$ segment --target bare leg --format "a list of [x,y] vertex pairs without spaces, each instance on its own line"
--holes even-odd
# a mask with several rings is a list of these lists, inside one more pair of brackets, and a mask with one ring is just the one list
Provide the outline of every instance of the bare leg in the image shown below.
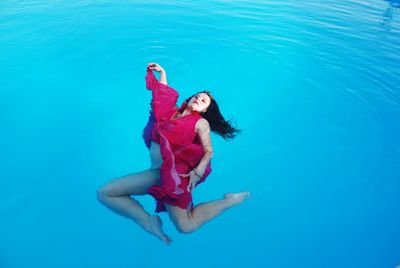
[[150,169],[142,172],[130,174],[126,176],[119,178],[113,180],[98,190],[97,193],[98,200],[107,207],[116,213],[127,218],[131,219],[144,229],[146,231],[169,244],[172,240],[163,232],[161,219],[155,215],[153,216],[146,212],[140,203],[131,197],[130,195],[142,195],[146,194],[149,187],[155,184],[159,184],[159,169]]
[[179,232],[184,233],[190,233],[196,230],[200,227],[205,223],[218,216],[227,209],[237,205],[243,202],[245,198],[251,194],[248,192],[241,192],[239,193],[233,193],[225,194],[223,199],[213,201],[204,203],[198,205],[193,209],[191,214],[187,212],[187,210],[174,206],[166,205],[168,213],[172,221]]

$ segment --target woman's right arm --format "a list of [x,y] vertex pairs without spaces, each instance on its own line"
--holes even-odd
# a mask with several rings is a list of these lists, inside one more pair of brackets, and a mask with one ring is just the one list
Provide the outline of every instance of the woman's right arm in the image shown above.
[[[147,67],[147,73],[145,77],[146,85],[146,89],[151,90],[152,94],[151,106],[157,121],[162,120],[169,120],[171,116],[171,112],[177,108],[176,104],[179,94],[176,90],[168,86],[167,83],[165,70],[157,63],[149,63]],[[160,81],[158,81],[153,71],[154,70],[160,73]]]
[[149,69],[154,70],[160,73],[160,76],[159,83],[166,85],[168,85],[166,74],[165,70],[158,64],[156,63],[149,63],[148,66]]
[[161,84],[168,85],[166,75],[166,73],[164,69],[161,69],[160,74],[160,79],[159,81]]

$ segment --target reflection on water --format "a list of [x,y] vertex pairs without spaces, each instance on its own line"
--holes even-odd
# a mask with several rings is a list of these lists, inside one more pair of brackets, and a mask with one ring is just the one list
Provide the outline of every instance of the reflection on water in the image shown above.
[[398,8],[400,8],[400,0],[384,0],[384,1],[389,3],[391,7]]
[[400,0],[383,0],[388,3],[388,6],[383,14],[383,18],[382,25],[385,30],[390,31],[391,27],[391,23],[393,19],[394,13],[396,8],[400,8]]

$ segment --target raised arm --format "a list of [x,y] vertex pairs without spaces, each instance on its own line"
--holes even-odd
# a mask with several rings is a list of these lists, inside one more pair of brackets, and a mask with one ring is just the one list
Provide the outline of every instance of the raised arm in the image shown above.
[[160,76],[159,83],[166,85],[168,85],[166,74],[165,70],[159,64],[155,63],[149,63],[148,66],[149,69],[154,70],[160,73]]
[[[166,74],[163,68],[159,64],[155,63],[149,63],[147,67],[147,73],[145,77],[146,84],[146,88],[152,91],[152,99],[151,103],[153,112],[157,121],[170,119],[172,111],[177,108],[176,104],[179,94],[176,90],[172,88],[167,85]],[[161,73],[160,78],[159,82],[153,72],[153,70]]]

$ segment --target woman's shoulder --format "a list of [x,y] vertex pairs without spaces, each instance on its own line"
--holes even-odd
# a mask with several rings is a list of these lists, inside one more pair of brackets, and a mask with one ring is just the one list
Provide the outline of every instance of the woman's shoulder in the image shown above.
[[210,130],[210,126],[208,121],[204,118],[202,117],[198,119],[196,123],[195,128],[196,132],[201,132],[208,131]]

